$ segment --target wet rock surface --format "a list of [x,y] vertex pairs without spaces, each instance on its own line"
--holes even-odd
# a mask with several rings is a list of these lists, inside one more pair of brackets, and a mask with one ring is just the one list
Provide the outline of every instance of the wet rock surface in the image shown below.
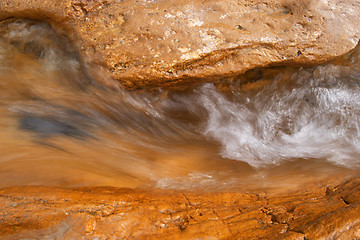
[[267,66],[273,64],[318,64],[343,54],[355,47],[359,39],[360,23],[360,4],[357,0],[341,1],[336,0],[322,1],[307,0],[303,1],[284,0],[280,1],[221,1],[217,0],[207,1],[151,1],[139,0],[129,1],[101,0],[96,1],[68,0],[59,1],[51,0],[2,0],[0,4],[0,19],[14,17],[40,19],[50,22],[57,32],[67,35],[80,51],[86,61],[103,66],[110,77],[118,80],[128,89],[147,89],[191,85],[209,79],[213,81],[226,77],[233,77],[255,67]]
[[[135,1],[29,0],[2,0],[0,4],[0,19],[6,22],[8,18],[29,18],[42,20],[50,23],[58,33],[66,35],[79,52],[84,62],[101,66],[110,77],[117,80],[126,88],[131,90],[190,86],[202,81],[215,81],[225,78],[229,79],[256,67],[286,64],[300,65],[319,64],[346,53],[356,46],[359,39],[360,3],[354,0],[344,1],[249,1],[153,1],[139,0]],[[261,192],[209,193],[129,189],[105,187],[70,188],[31,186],[20,186],[0,189],[0,235],[2,239],[40,238],[51,239],[76,239],[81,238],[98,239],[195,239],[360,239],[359,198],[360,178],[354,178],[346,182],[329,184],[319,187],[313,187],[294,192],[272,193]],[[28,116],[21,121],[20,128],[35,130],[44,137],[51,135],[65,135],[79,138],[85,134],[66,121]],[[41,47],[30,50],[41,59],[43,52]]]
[[337,184],[311,188],[291,193],[268,193],[264,192],[244,193],[200,193],[169,191],[151,191],[103,187],[75,188],[62,188],[30,186],[4,188],[0,190],[0,235],[2,239],[37,238],[50,238],[73,239],[79,238],[96,239],[192,239],[196,238],[209,239],[354,239],[360,238],[360,206],[359,202],[360,178],[355,178],[348,181]]

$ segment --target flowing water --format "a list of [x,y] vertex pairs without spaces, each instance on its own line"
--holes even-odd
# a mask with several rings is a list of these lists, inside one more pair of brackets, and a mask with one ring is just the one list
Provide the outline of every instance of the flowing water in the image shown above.
[[[0,187],[33,184],[40,185],[83,186],[106,185],[127,187],[214,191],[263,188],[270,189],[294,188],[308,184],[320,184],[330,178],[344,178],[359,173],[360,159],[360,58],[359,48],[340,59],[321,66],[304,68],[284,67],[257,69],[238,77],[224,80],[217,84],[206,83],[191,90],[176,92],[160,90],[150,93],[129,92],[123,89],[114,81],[99,74],[92,76],[66,38],[55,33],[48,24],[36,21],[11,19],[0,23]],[[114,83],[105,85],[100,82]]]

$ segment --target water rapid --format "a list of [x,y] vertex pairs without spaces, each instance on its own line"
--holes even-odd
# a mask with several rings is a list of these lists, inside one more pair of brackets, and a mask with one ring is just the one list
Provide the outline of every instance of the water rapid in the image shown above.
[[73,186],[100,185],[153,188],[197,190],[216,190],[246,188],[271,188],[311,182],[315,178],[318,182],[329,177],[339,176],[343,177],[358,171],[360,160],[360,128],[358,120],[360,116],[360,53],[358,48],[342,58],[320,66],[303,68],[289,67],[276,67],[253,70],[242,76],[215,83],[208,83],[183,92],[161,89],[151,92],[128,92],[104,74],[91,74],[90,67],[83,63],[78,53],[64,36],[57,34],[47,23],[29,20],[11,19],[0,22],[0,180],[0,187],[27,184]]

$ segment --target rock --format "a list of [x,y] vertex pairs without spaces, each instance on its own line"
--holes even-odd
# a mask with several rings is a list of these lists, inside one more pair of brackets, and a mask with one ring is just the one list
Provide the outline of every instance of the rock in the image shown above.
[[205,1],[195,1],[127,0],[123,1],[113,0],[1,0],[0,5],[0,20],[11,17],[39,19],[50,22],[57,32],[65,34],[79,50],[85,61],[102,66],[111,78],[119,80],[123,86],[129,89],[147,89],[190,85],[204,81],[215,81],[221,78],[235,76],[255,67],[283,64],[301,65],[322,63],[348,52],[355,47],[359,40],[360,22],[360,2],[356,0],[309,0],[301,1],[289,0],[273,1],[265,0],[223,1],[219,0]]
[[355,239],[359,237],[360,229],[360,201],[359,197],[360,187],[360,178],[355,178],[340,184],[315,187],[290,193],[272,193],[268,194],[264,192],[244,193],[200,193],[172,191],[123,189],[107,187],[63,188],[34,186],[12,187],[0,189],[0,233],[1,239],[43,238],[48,239],[75,239],[83,237],[90,239],[195,239],[199,238],[204,239]]

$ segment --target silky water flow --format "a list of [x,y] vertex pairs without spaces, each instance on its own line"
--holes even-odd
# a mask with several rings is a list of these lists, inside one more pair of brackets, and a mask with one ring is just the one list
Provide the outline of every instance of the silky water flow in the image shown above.
[[240,76],[213,83],[208,78],[206,83],[182,92],[163,89],[150,92],[130,92],[123,89],[113,80],[99,74],[94,77],[66,38],[56,33],[47,23],[29,20],[11,19],[0,22],[0,187],[21,185],[74,186],[107,186],[212,191],[224,191],[264,189],[268,191],[303,187],[307,184],[320,184],[330,178],[345,178],[359,173],[360,155],[360,67],[360,52],[359,47],[344,57],[320,66],[303,68],[279,67],[256,69]]

